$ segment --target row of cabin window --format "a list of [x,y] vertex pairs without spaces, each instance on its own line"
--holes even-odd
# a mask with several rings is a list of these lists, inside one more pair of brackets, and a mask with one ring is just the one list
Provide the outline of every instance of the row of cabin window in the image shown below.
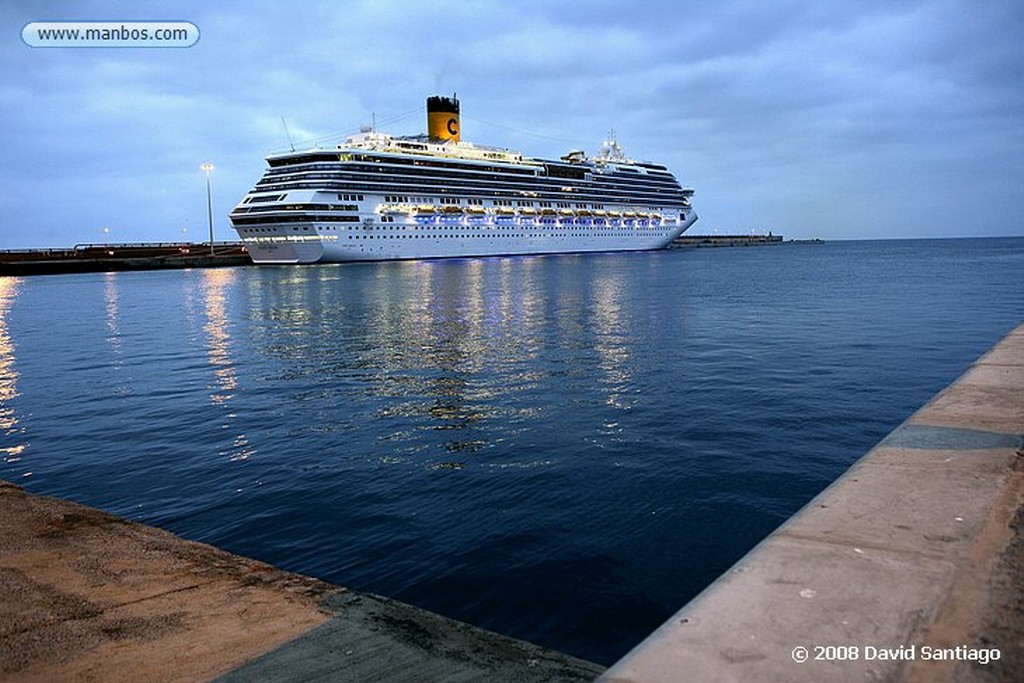
[[[600,200],[606,203],[629,204],[635,204],[637,199],[649,199],[671,204],[680,200],[686,201],[688,196],[677,190],[668,193],[660,192],[635,191],[627,195],[617,195],[604,192],[600,192]],[[261,179],[257,184],[256,191],[264,192],[302,189],[324,190],[327,183],[292,181],[270,183],[265,179]],[[492,190],[490,194],[499,196],[503,195],[514,198],[522,194],[512,190]],[[468,186],[459,190],[463,193],[470,193],[480,191],[476,186]],[[501,205],[512,206],[509,200],[490,200]],[[421,201],[409,203],[433,203],[430,198],[423,197]],[[569,208],[572,204],[568,202],[554,201],[558,205],[566,204],[565,208]],[[368,188],[368,190],[386,192],[384,188]],[[339,197],[349,196],[361,199],[363,195],[339,195]],[[420,191],[431,191],[425,188]],[[589,194],[598,194],[597,191]]]
[[500,232],[447,234],[437,233],[418,235],[413,234],[395,235],[371,235],[349,234],[348,239],[362,240],[375,239],[423,239],[456,238],[534,237],[628,237],[632,236],[643,237],[658,233],[658,231],[647,231],[627,234],[600,232],[575,233],[555,235],[548,233],[504,233]]
[[[522,178],[481,174],[469,174],[453,176],[441,176],[423,173],[412,173],[390,174],[366,172],[360,172],[353,169],[341,170],[323,168],[284,172],[271,170],[265,173],[262,179],[268,182],[281,182],[289,180],[310,179],[330,179],[360,181],[362,182],[383,179],[393,181],[400,178],[405,184],[421,184],[451,186],[463,186],[467,184],[482,184],[488,186],[510,186],[523,188],[532,191],[542,188],[565,187],[552,180],[545,181],[541,179],[532,182]],[[681,190],[679,181],[671,177],[661,179],[646,179],[642,182],[626,182],[612,178],[601,178],[585,183],[569,183],[569,187],[578,192],[594,187],[610,190],[617,189],[630,192],[642,190]]]
[[[299,169],[272,169],[265,172],[264,177],[278,179],[290,177],[321,178],[343,178],[362,179],[368,176],[402,177],[410,181],[417,180],[423,181],[430,180],[440,181],[445,184],[457,183],[461,181],[482,181],[490,183],[514,183],[522,185],[527,184],[534,187],[539,185],[548,186],[554,185],[560,181],[541,177],[530,181],[524,178],[499,174],[473,172],[450,175],[440,175],[431,172],[396,169],[392,173],[385,169],[338,168],[324,166]],[[570,182],[571,187],[584,187],[591,184],[600,186],[629,188],[646,187],[679,188],[679,181],[670,175],[662,177],[645,176],[641,179],[600,176],[583,183]]]
[[[575,233],[559,236],[592,236],[596,234],[604,236],[623,236],[624,233],[618,231],[613,233]],[[244,228],[245,233],[278,233],[278,229],[268,228]],[[473,233],[479,236],[493,235],[498,236],[525,236],[525,233],[508,233],[490,231],[486,233]],[[627,234],[644,234],[654,232],[664,232],[656,227],[648,227],[643,229],[636,229]],[[423,229],[453,231],[461,229],[461,226],[434,226]],[[338,226],[315,226],[316,231],[338,231]],[[434,236],[453,237],[469,236],[463,233],[455,235],[436,233],[431,233],[423,238]],[[310,231],[310,226],[292,226],[292,231]],[[389,226],[388,230],[407,230],[406,227]],[[397,237],[412,237],[419,238],[421,235],[411,235],[405,234]],[[551,233],[531,233],[532,236],[542,235]],[[343,226],[341,230],[349,230],[348,226]],[[354,231],[361,230],[358,228],[350,228]],[[376,237],[383,239],[383,234]]]

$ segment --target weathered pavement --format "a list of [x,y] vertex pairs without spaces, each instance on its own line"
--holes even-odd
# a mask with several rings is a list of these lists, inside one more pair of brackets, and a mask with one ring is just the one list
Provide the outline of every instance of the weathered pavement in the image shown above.
[[0,481],[0,679],[6,682],[97,681],[198,681],[224,676],[227,681],[591,681],[602,667],[476,628],[389,599],[352,592],[307,577],[296,575],[70,502],[29,494],[12,484]]

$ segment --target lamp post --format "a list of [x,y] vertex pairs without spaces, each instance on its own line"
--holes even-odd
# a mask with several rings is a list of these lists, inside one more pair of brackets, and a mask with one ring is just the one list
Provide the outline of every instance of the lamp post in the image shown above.
[[215,166],[208,162],[202,164],[200,168],[206,173],[206,178],[208,205],[208,215],[210,239],[210,246],[211,256],[214,256],[214,237],[212,213],[212,201],[211,178],[211,173]]

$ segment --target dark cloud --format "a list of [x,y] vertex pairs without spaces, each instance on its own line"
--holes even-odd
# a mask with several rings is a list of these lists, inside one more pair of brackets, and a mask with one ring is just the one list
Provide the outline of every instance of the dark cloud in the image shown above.
[[[628,153],[666,163],[696,189],[701,229],[729,231],[764,227],[793,236],[838,238],[1022,234],[1015,189],[1024,185],[1024,6],[1010,0],[834,3],[802,1],[646,2],[310,2],[265,2],[150,2],[142,13],[137,3],[18,3],[0,8],[3,27],[0,124],[5,132],[0,229],[2,247],[66,245],[99,239],[105,226],[113,240],[179,240],[183,227],[205,225],[205,186],[199,163],[213,161],[219,238],[233,238],[225,214],[260,175],[267,150],[287,145],[282,116],[296,141],[352,132],[372,118],[394,133],[420,132],[424,96],[457,91],[463,102],[465,136],[473,141],[515,148],[547,157],[577,146],[593,151],[613,126]],[[190,49],[31,49],[20,41],[20,30],[29,20],[140,19],[192,20],[203,31],[199,43]]]

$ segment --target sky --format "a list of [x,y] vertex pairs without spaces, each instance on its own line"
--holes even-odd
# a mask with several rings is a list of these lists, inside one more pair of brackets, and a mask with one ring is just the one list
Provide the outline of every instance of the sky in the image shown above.
[[[266,153],[289,146],[283,118],[296,147],[331,146],[373,120],[380,131],[403,135],[425,132],[425,97],[456,93],[462,103],[462,140],[519,150],[530,156],[557,157],[576,147],[594,155],[611,128],[629,156],[668,165],[683,185],[693,187],[699,220],[691,233],[724,234],[773,231],[788,238],[857,239],[1023,235],[1024,139],[1024,4],[1017,0],[870,0],[835,3],[809,0],[615,1],[496,0],[248,1],[49,2],[9,0],[0,7],[0,127],[5,145],[0,161],[0,249],[66,247],[81,243],[201,241],[208,235],[205,161],[215,165],[211,178],[216,240],[237,239],[226,215],[263,173]],[[21,32],[30,21],[188,21],[200,29],[199,41],[186,48],[45,48],[26,45]]]

